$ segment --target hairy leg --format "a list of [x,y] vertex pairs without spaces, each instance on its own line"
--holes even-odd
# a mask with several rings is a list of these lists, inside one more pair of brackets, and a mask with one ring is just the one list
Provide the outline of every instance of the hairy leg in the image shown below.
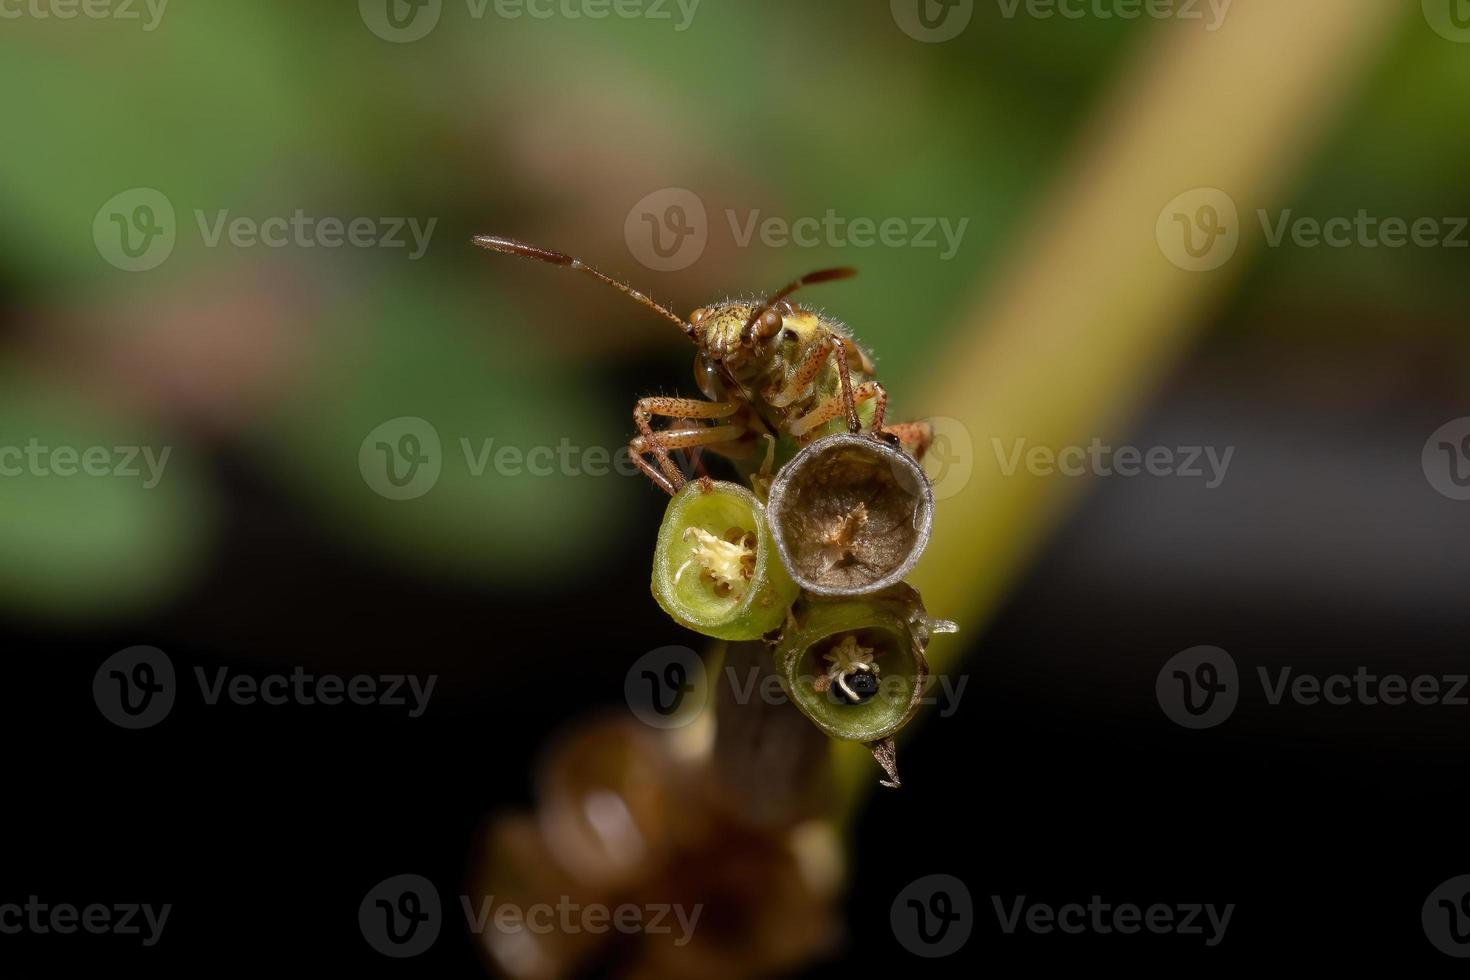
[[851,398],[851,413],[856,419],[856,404],[878,397],[882,389],[877,383],[869,381],[858,386],[849,393],[833,394],[820,403],[806,414],[790,423],[789,430],[793,437],[802,440],[815,428],[828,422],[849,410],[846,395]]
[[[640,433],[630,445],[643,447],[633,449],[634,457],[640,469],[665,491],[672,494],[684,485],[685,478],[668,454],[670,448],[685,448],[666,443],[663,438],[664,433],[654,432],[650,421],[656,416],[689,419],[723,419],[734,415],[742,407],[736,402],[712,402],[699,399],[655,396],[638,400],[634,407],[633,416]],[[643,456],[650,453],[654,456],[659,469],[655,472]]]
[[768,389],[762,393],[769,404],[778,408],[784,408],[799,398],[815,379],[826,360],[832,353],[832,345],[829,341],[813,345],[779,389]]
[[917,460],[922,461],[925,453],[933,443],[934,433],[932,424],[927,421],[910,421],[885,426],[882,431],[897,438],[902,448]]

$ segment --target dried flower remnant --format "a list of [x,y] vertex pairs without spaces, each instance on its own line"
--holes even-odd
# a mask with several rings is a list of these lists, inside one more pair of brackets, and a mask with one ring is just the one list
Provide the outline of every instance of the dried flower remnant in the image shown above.
[[878,692],[880,667],[875,661],[873,648],[859,645],[856,634],[846,634],[824,657],[831,665],[825,674],[817,678],[813,685],[818,692],[824,692],[835,685],[839,697],[851,704],[858,704],[868,700]]
[[757,536],[754,532],[738,527],[729,528],[721,539],[699,527],[691,526],[685,529],[682,538],[685,542],[694,541],[692,557],[681,566],[674,578],[675,585],[692,566],[698,564],[700,580],[706,583],[717,597],[739,599],[752,577],[755,569]]
[[[518,926],[487,928],[477,936],[488,966],[510,980],[565,980],[581,976],[715,980],[791,974],[830,950],[840,935],[836,899],[845,871],[844,852],[831,820],[801,804],[778,812],[725,780],[724,755],[713,745],[692,756],[676,747],[673,733],[651,731],[626,718],[584,722],[563,736],[540,765],[536,811],[502,816],[487,826],[470,886],[471,903],[478,909],[494,903],[530,906],[674,908],[686,913],[687,931],[671,913],[665,927],[625,934],[613,929],[537,929],[524,920]],[[567,805],[599,799],[598,809],[631,813],[649,845],[615,857],[600,846],[588,852],[588,824],[565,820]],[[821,737],[798,717],[799,725],[785,730],[797,758],[818,758]],[[798,769],[785,777],[766,775],[764,787],[776,799],[808,781]],[[749,733],[736,731],[734,751]]]

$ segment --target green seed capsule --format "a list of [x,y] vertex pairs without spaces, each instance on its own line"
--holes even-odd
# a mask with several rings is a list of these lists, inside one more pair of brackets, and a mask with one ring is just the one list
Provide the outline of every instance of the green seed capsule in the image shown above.
[[670,502],[659,531],[653,566],[652,591],[660,606],[677,622],[711,637],[728,640],[753,640],[781,626],[799,591],[776,556],[762,505],[750,490],[735,484],[715,481],[707,491],[700,481],[690,481]]
[[874,595],[855,599],[808,599],[794,609],[795,626],[786,631],[775,649],[776,668],[783,687],[795,705],[828,736],[844,740],[872,742],[886,738],[904,726],[917,711],[929,669],[923,652],[928,640],[928,623],[917,592],[902,584]]

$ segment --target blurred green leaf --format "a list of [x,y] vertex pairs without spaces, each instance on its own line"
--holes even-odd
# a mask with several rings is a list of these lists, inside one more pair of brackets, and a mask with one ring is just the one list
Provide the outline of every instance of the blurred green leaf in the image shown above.
[[[84,618],[133,612],[170,599],[195,573],[208,548],[212,523],[211,498],[187,446],[78,394],[24,373],[14,358],[0,362],[0,555],[0,602],[14,609],[60,618]],[[92,473],[85,468],[90,450]]]
[[[512,312],[426,272],[421,279],[407,274],[364,286],[348,305],[328,314],[335,355],[301,389],[284,397],[271,423],[256,435],[262,462],[311,501],[327,524],[356,543],[442,574],[526,585],[588,574],[604,558],[631,493],[644,490],[642,476],[619,475],[610,459],[625,443],[629,403],[597,400],[585,385],[589,372],[571,373],[567,365],[539,354],[526,340],[545,325],[518,324]],[[382,495],[379,468],[389,463],[369,444],[369,469],[359,465],[365,441],[383,438],[396,450],[398,437],[378,430],[397,418],[423,419],[438,439],[438,476],[421,495],[395,500]],[[392,460],[407,472],[405,460]]]

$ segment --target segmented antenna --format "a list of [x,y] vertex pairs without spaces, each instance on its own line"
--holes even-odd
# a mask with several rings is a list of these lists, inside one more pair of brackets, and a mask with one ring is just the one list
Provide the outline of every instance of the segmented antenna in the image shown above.
[[573,257],[554,250],[504,237],[480,234],[472,239],[474,245],[492,251],[534,259],[553,265],[567,268],[584,273],[624,293],[637,302],[678,325],[683,332],[693,338],[696,334],[694,326],[642,292],[622,281],[609,276]]
[[805,275],[787,285],[764,301],[752,312],[742,331],[742,337],[749,341],[756,323],[775,305],[805,286],[850,278],[857,274],[857,269],[850,267],[840,267],[820,270]]

